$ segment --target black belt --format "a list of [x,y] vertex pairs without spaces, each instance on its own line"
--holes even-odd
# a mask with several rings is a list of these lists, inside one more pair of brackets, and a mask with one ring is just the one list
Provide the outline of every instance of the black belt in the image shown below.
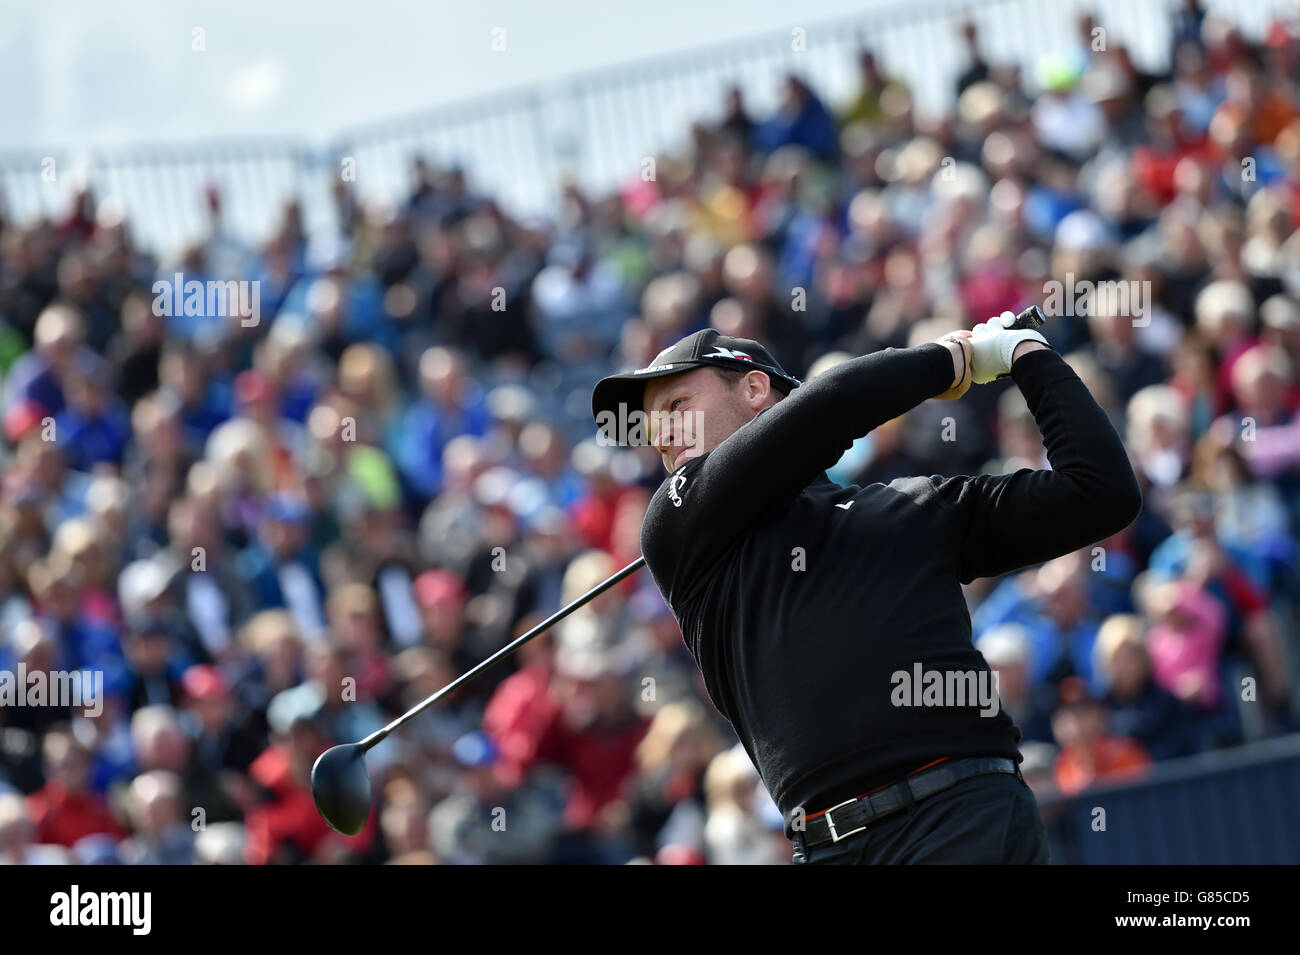
[[888,816],[904,808],[911,802],[919,801],[944,790],[967,778],[977,775],[993,773],[1013,774],[1023,781],[1018,764],[1010,758],[970,757],[948,761],[905,778],[897,783],[868,794],[842,802],[807,820],[803,840],[805,849],[835,843],[864,830],[871,821]]

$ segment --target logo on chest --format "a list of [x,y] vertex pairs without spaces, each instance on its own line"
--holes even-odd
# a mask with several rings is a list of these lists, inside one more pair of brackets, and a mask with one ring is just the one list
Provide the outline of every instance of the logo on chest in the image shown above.
[[672,476],[668,492],[670,500],[675,507],[681,507],[682,501],[679,492],[686,482],[686,476],[680,471]]

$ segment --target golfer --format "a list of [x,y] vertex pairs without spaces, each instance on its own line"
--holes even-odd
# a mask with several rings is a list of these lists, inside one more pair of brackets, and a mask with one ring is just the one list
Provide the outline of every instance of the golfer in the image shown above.
[[[665,349],[648,367],[604,378],[592,393],[597,426],[613,439],[656,446],[670,475],[652,496],[641,531],[642,553],[701,671],[712,702],[729,721],[783,815],[796,863],[1046,863],[1046,832],[1035,800],[1019,771],[1019,731],[1008,714],[989,702],[990,668],[972,644],[970,620],[961,585],[1051,559],[1108,537],[1135,520],[1142,498],[1122,442],[1078,376],[1036,331],[1011,329],[1015,316],[1007,312],[974,328],[914,347],[886,349],[846,361],[804,385],[784,371],[761,344],[704,329]],[[978,476],[918,476],[847,488],[831,482],[825,473],[857,439],[929,398],[958,399],[970,386],[1009,375],[1021,390],[1044,438],[1051,469]]]

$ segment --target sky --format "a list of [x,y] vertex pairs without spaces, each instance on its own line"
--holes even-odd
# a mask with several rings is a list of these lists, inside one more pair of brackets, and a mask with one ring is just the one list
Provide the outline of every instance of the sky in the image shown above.
[[289,138],[323,143],[350,126],[641,58],[858,14],[876,4],[868,0],[801,0],[796,9],[786,0],[702,3],[698,0],[528,0],[305,2],[298,0],[228,0],[177,4],[174,0],[51,0],[39,3],[0,1],[0,82],[8,92],[0,149],[32,149],[200,139]]
[[[0,189],[7,212],[21,222],[66,207],[81,181],[92,180],[99,194],[121,202],[146,245],[176,248],[203,227],[201,195],[206,183],[224,189],[230,226],[246,238],[265,238],[280,204],[291,194],[305,195],[311,229],[330,229],[328,185],[339,156],[331,147],[355,150],[358,195],[390,202],[404,187],[412,154],[465,163],[473,180],[517,212],[544,212],[554,206],[563,167],[597,190],[632,175],[646,156],[683,146],[691,121],[717,112],[725,83],[738,82],[757,116],[771,107],[784,68],[801,70],[832,103],[842,103],[857,85],[853,51],[865,40],[888,69],[908,79],[921,110],[950,108],[951,80],[964,58],[951,18],[935,10],[974,10],[991,60],[1020,62],[1028,79],[1038,58],[1074,42],[1075,0],[626,0],[320,0],[38,0],[0,0],[0,88],[5,91],[5,121],[0,126]],[[1165,47],[1169,0],[1086,0],[1140,56]],[[472,101],[502,91],[520,91],[534,104],[522,110]],[[455,117],[417,118],[421,111],[468,103]],[[1286,0],[1210,0],[1261,10]],[[809,47],[791,58],[791,37],[806,29]],[[307,149],[305,164],[289,165],[287,147]]]

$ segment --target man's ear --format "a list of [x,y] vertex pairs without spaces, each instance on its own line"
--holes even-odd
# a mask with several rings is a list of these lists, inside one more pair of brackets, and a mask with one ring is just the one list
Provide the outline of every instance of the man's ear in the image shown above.
[[766,373],[756,370],[748,373],[743,380],[746,399],[752,409],[756,411],[768,405],[773,391],[770,379]]

